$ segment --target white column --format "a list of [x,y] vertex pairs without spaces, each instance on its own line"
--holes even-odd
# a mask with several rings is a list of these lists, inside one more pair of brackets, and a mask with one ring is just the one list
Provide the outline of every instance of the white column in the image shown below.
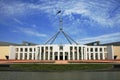
[[65,60],[65,52],[63,52],[63,60]]
[[43,51],[44,49],[43,56],[43,60],[45,60],[45,46],[44,48]]
[[75,60],[75,58],[74,47],[73,48],[73,60]]
[[23,47],[23,53],[22,51],[23,56],[22,58],[24,61],[25,55],[25,49]]
[[93,46],[93,58],[95,61],[95,48]]
[[41,47],[39,47],[39,51],[40,49],[39,54],[40,54],[39,57],[40,61],[41,59]]
[[41,60],[41,48],[40,46],[38,50],[39,56],[39,60]]
[[50,47],[48,47],[48,60],[50,60]]
[[100,60],[100,46],[98,49],[98,60]]
[[91,60],[91,57],[90,48],[89,46],[88,51],[89,60]]
[[79,60],[79,47],[77,47],[77,60]]
[[87,60],[87,47],[84,47],[84,59]]
[[70,60],[70,50],[68,53],[68,60]]
[[102,47],[102,53],[103,61],[105,58],[104,47],[103,49]]
[[38,58],[38,50],[37,52],[36,47],[34,47],[35,51],[33,51],[35,55],[35,60],[39,59]]
[[18,60],[20,60],[20,48],[18,48]]
[[29,60],[29,48],[27,46],[27,60]]
[[55,56],[53,51],[52,54],[52,60],[55,60]]
[[60,52],[58,50],[58,60],[60,60]]
[[83,60],[83,47],[81,45],[81,60]]

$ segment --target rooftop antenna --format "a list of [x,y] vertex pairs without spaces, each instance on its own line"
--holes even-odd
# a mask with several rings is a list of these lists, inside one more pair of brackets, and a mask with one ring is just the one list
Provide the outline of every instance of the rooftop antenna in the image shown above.
[[62,11],[60,10],[58,10],[56,14],[57,16],[58,14],[59,22],[59,31],[48,40],[45,44],[49,44],[47,43],[53,44],[53,43],[59,34],[62,33],[69,43],[72,44],[72,42],[73,42],[78,45],[79,44],[75,41],[68,35],[63,31],[62,25],[63,21],[62,16]]

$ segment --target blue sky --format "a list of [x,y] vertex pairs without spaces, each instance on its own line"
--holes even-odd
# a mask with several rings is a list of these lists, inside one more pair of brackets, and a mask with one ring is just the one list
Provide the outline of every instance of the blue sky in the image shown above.
[[[0,41],[2,41],[20,43],[23,41],[33,42],[35,43],[42,44],[46,42],[49,38],[57,32],[59,27],[58,18],[56,15],[57,11],[61,9],[63,12],[62,16],[63,18],[63,25],[64,31],[68,34],[76,41],[81,44],[87,43],[95,41],[101,41],[101,43],[106,43],[120,41],[120,0],[0,0]],[[56,42],[61,43],[66,43],[66,41],[64,40],[62,35],[60,35],[56,41]]]

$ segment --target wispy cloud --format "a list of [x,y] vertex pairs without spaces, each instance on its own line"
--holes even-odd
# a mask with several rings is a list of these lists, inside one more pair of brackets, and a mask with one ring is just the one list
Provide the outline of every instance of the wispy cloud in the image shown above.
[[13,31],[16,32],[21,32],[29,36],[44,37],[47,37],[47,35],[39,32],[36,30],[31,28],[27,28],[19,27],[17,31]]
[[[1,6],[0,10],[3,12],[0,12],[8,15],[21,15],[30,14],[34,14],[38,13],[42,11],[50,14],[55,14],[56,12],[56,8],[60,9],[61,7],[64,11],[64,14],[63,15],[71,16],[72,15],[71,14],[75,13],[73,14],[78,14],[89,17],[92,20],[101,25],[108,27],[114,27],[115,24],[120,24],[120,7],[119,2],[118,2],[115,0],[99,0],[101,1],[97,0],[80,0],[68,1],[64,0],[58,1],[52,0],[54,1],[43,0],[39,0],[39,1],[35,3],[23,2],[18,1],[14,2],[16,1],[10,3],[6,3],[3,1],[1,1]],[[36,13],[33,12],[36,11]],[[72,14],[73,18],[74,16]],[[41,1],[42,3],[39,2]]]
[[25,24],[24,23],[16,18],[13,18],[14,21],[21,25]]
[[91,37],[82,39],[80,39],[77,41],[83,44],[95,41],[99,41],[103,43],[107,43],[116,41],[120,41],[120,32],[116,32],[118,33],[113,33],[99,36],[95,37]]

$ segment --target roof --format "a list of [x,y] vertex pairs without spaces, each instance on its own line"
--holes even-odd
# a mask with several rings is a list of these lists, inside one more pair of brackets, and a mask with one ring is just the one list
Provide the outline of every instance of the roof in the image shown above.
[[111,45],[116,46],[120,46],[120,42],[113,42],[111,43],[99,44],[104,46]]
[[111,45],[116,46],[120,46],[120,42],[114,42],[108,43],[100,44],[100,41],[97,41],[93,42],[85,44],[85,45],[92,46],[106,46]]
[[37,45],[37,44],[29,42],[23,41],[22,44],[13,43],[9,42],[6,42],[0,41],[0,46],[8,46],[12,45],[15,46],[32,46]]
[[0,41],[0,46],[8,46],[12,45],[19,46],[20,44],[13,43]]

